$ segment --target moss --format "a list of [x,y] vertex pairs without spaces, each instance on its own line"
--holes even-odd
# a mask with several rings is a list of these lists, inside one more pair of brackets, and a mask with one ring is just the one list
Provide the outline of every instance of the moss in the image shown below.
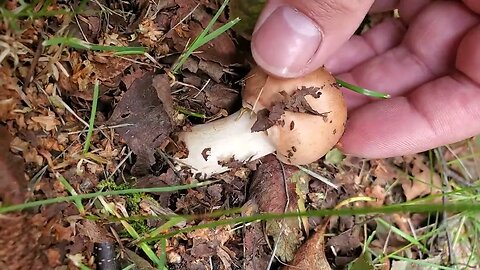
[[[139,204],[142,200],[143,199],[148,198],[152,199],[153,198],[150,194],[142,193],[135,193],[131,194],[127,194],[123,196],[126,200],[126,207],[128,211],[132,213],[136,213],[140,210],[139,205]],[[115,183],[116,182],[111,179],[107,179],[109,180],[104,180],[98,183],[97,187],[100,189],[110,191],[120,190],[124,190],[132,188],[132,186],[128,183],[123,183],[119,184]]]

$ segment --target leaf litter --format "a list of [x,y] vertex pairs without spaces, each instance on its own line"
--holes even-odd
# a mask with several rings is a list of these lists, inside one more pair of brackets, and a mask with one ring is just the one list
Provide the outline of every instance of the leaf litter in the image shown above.
[[[188,59],[180,73],[172,77],[168,70],[188,44],[206,27],[219,5],[216,1],[171,0],[154,3],[150,1],[87,1],[84,10],[75,15],[68,13],[17,21],[21,31],[15,32],[3,20],[0,24],[0,40],[10,48],[0,67],[0,147],[1,205],[70,195],[55,177],[62,174],[77,193],[190,184],[197,181],[193,176],[172,167],[169,159],[184,155],[182,147],[171,147],[174,132],[235,112],[240,106],[241,80],[250,68],[249,48],[242,35],[229,31],[203,46]],[[145,235],[166,224],[165,215],[193,214],[198,216],[197,220],[183,221],[164,229],[162,233],[258,213],[276,213],[333,208],[350,199],[368,197],[374,200],[352,202],[351,207],[392,205],[434,195],[441,201],[444,174],[459,185],[472,186],[480,174],[480,142],[471,140],[451,145],[440,157],[448,166],[446,172],[425,153],[388,159],[365,160],[332,152],[327,157],[309,165],[307,169],[330,180],[339,188],[335,189],[298,168],[279,163],[273,155],[247,164],[230,163],[233,170],[213,177],[220,182],[210,186],[168,193],[148,193],[107,197],[108,201],[127,217],[141,216],[148,219],[129,221],[136,231]],[[379,255],[394,252],[413,261],[440,263],[447,259],[448,241],[438,236],[419,241],[429,249],[410,243],[411,239],[420,239],[442,225],[453,231],[462,226],[461,220],[414,213],[397,213],[388,215],[288,218],[198,229],[170,237],[166,242],[165,254],[169,269],[316,269],[346,269],[351,265],[366,263],[365,240],[375,233],[368,245],[369,252]],[[59,203],[3,215],[0,221],[0,269],[78,269],[74,264],[80,262],[94,270],[97,266],[95,246],[113,243],[119,263],[124,267],[133,262],[141,269],[153,269],[154,265],[134,244],[134,239],[93,200],[82,200],[91,220],[81,215],[74,203]],[[41,39],[67,35],[103,46],[146,46],[147,54],[119,55],[110,52],[76,49],[63,46],[41,46]],[[90,151],[82,153],[93,96],[93,85],[97,79],[100,83],[100,94]],[[300,96],[291,99],[282,107],[265,115],[266,120],[257,128],[264,128],[285,110],[308,109]],[[82,1],[51,1],[49,11],[76,9]],[[459,261],[469,263],[465,258],[472,245],[457,243]],[[213,218],[202,215],[241,207],[241,214],[227,214]],[[392,264],[384,258],[375,265],[400,269],[406,265],[395,259]],[[12,0],[4,8],[10,11],[21,6],[24,2]],[[158,241],[150,245],[159,256],[163,253]],[[28,7],[38,12],[44,7],[41,1]],[[213,29],[230,20],[226,12]],[[385,227],[385,222],[397,229]]]
[[[158,92],[162,93],[166,91],[159,88],[167,87],[164,84],[169,82],[161,79],[160,75],[146,74],[145,76],[134,81],[130,88],[125,93],[120,101],[116,106],[108,122],[110,126],[119,125],[129,125],[121,128],[116,128],[116,131],[137,156],[137,160],[135,164],[135,174],[142,175],[149,173],[149,167],[155,163],[154,153],[156,148],[160,147],[166,143],[172,128],[172,124],[169,115],[173,111],[171,100],[164,97],[168,95],[160,95],[164,100],[160,100]],[[149,129],[149,133],[144,131]]]

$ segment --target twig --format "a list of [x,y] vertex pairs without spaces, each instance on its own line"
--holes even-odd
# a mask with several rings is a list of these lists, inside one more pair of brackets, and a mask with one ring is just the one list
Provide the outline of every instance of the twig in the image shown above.
[[[99,131],[107,129],[114,129],[131,126],[134,126],[134,124],[126,123],[125,124],[121,124],[109,126],[103,126],[96,128],[93,129],[93,131]],[[69,132],[66,134],[71,135],[80,134],[88,132],[88,130],[81,130],[79,131],[75,131]]]
[[170,158],[171,159],[164,151],[159,149],[157,152],[157,154],[158,152],[161,156],[172,170],[176,176],[180,179],[182,179],[182,178],[178,171],[175,167],[175,165],[171,162]]
[[445,174],[459,184],[468,187],[474,187],[474,184],[473,184],[465,179],[465,178],[455,171],[447,167],[446,169],[445,167]]
[[35,52],[34,57],[32,60],[31,65],[26,75],[24,83],[22,87],[22,91],[25,92],[26,89],[30,84],[33,80],[33,77],[36,66],[37,67],[39,59],[41,55],[43,48],[42,41],[43,43],[43,38],[44,37],[40,36],[38,41],[38,45]]
[[339,187],[333,183],[328,179],[327,178],[322,176],[319,174],[301,166],[297,165],[296,166],[296,167],[313,177],[330,186],[337,190],[338,190]]
[[466,175],[467,177],[468,175],[468,180],[473,181],[473,177],[474,178],[468,170],[464,163],[460,158],[453,150],[450,146],[447,145],[445,146],[454,157],[459,161],[459,163],[463,170]]
[[[447,167],[445,160],[443,158],[443,154],[441,149],[440,147],[436,149],[435,153],[436,155],[438,160],[440,161],[443,172],[442,175],[442,205],[446,205],[448,201],[447,197],[445,193],[448,188],[448,178],[445,172]],[[446,211],[442,211],[442,219],[446,226],[445,234],[447,242],[448,248],[448,261],[450,265],[454,262],[454,257],[450,234],[448,228],[447,222],[448,218],[448,215]]]
[[109,179],[113,178],[113,177],[118,170],[120,170],[120,167],[123,166],[124,163],[129,159],[133,152],[134,151],[129,151],[129,152],[119,163],[115,168],[113,172],[106,178]]
[[207,81],[198,92],[193,98],[194,99],[198,97],[198,95],[200,95],[210,82],[210,79],[207,80]]
[[58,100],[66,109],[68,111],[78,120],[86,127],[89,128],[89,124],[77,115],[73,110],[63,99],[59,97]]
[[[74,17],[78,27],[85,41],[90,42],[86,36],[80,23],[78,17],[76,13],[74,16]],[[73,8],[71,4],[69,4],[70,7],[73,11]]]
[[[407,218],[407,222],[412,233],[412,235],[414,238],[414,239],[418,241],[418,239],[417,235],[410,218]],[[420,258],[424,257],[423,256],[421,249],[418,249],[418,253]]]

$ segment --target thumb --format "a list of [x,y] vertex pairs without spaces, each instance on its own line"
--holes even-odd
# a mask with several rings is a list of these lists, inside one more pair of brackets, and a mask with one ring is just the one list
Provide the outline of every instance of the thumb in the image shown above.
[[331,55],[352,36],[373,4],[374,0],[269,0],[262,11],[252,36],[251,46],[252,54],[257,64],[273,75],[284,77],[297,77],[310,72],[322,66],[330,55]]

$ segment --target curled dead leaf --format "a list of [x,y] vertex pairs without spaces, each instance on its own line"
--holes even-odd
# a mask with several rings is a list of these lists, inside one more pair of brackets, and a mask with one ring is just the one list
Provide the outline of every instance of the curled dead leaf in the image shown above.
[[38,123],[44,130],[49,131],[54,130],[57,126],[61,124],[59,120],[57,120],[55,115],[53,112],[49,111],[48,110],[48,115],[36,116],[31,117],[31,120],[34,122]]
[[[299,211],[304,209],[304,201],[306,197],[306,188],[310,179],[308,175],[294,166],[290,166],[282,164],[273,156],[267,156],[263,161],[256,171],[250,189],[251,199],[256,203],[259,212],[277,213],[292,212]],[[291,261],[294,257],[296,249],[300,246],[304,239],[304,225],[307,221],[296,217],[273,220],[268,220],[265,224],[265,234],[272,237],[275,245],[276,255],[283,261]]]
[[325,241],[324,237],[325,231],[325,225],[321,225],[315,233],[304,243],[300,247],[297,251],[293,260],[281,269],[284,270],[311,269],[322,270],[332,270],[326,258],[325,253]]
[[[407,201],[417,198],[432,194],[432,195],[441,193],[441,189],[442,185],[440,176],[435,171],[434,173],[426,163],[425,157],[420,155],[414,155],[407,159],[412,165],[411,174],[413,177],[413,179],[409,179],[405,177],[401,180],[403,190]],[[442,199],[438,198],[437,202]]]

